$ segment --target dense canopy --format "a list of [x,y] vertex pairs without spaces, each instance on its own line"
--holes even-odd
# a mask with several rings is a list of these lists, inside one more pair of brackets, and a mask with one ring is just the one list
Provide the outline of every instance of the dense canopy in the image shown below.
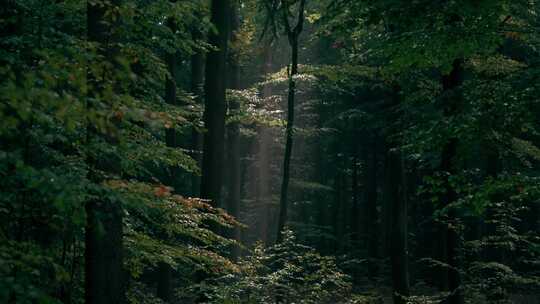
[[5,0],[0,10],[0,303],[131,304],[188,303],[424,304],[527,304],[540,302],[540,0],[247,0]]

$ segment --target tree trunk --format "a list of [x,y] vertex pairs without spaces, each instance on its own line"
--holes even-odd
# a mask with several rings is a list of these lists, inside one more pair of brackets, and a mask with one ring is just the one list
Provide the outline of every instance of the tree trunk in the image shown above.
[[[452,208],[448,213],[448,223],[441,230],[441,239],[445,244],[442,246],[445,251],[446,262],[450,268],[446,271],[448,279],[448,286],[451,293],[447,300],[449,304],[460,304],[464,303],[464,299],[461,286],[461,279],[459,271],[460,267],[459,259],[460,251],[460,238],[455,211]],[[461,98],[461,94],[458,90],[463,81],[463,70],[461,60],[454,60],[452,71],[449,74],[442,77],[443,92],[445,100],[444,116],[450,117],[456,114],[459,109]],[[457,172],[454,163],[457,153],[458,139],[453,137],[444,145],[441,156],[440,171],[444,174],[445,178],[444,185],[446,192],[441,198],[441,203],[446,206],[454,202],[457,198],[457,194],[450,184],[449,177]]]
[[287,117],[286,134],[286,143],[283,164],[283,176],[281,188],[280,204],[280,208],[278,222],[277,241],[278,243],[282,241],[282,231],[284,228],[286,223],[288,207],[288,189],[290,177],[290,165],[292,152],[294,120],[294,111],[296,84],[294,77],[298,71],[298,42],[296,37],[291,46],[292,48],[292,57],[291,72],[289,78]]
[[351,183],[352,197],[352,202],[351,219],[350,217],[351,225],[351,240],[354,246],[358,246],[360,239],[360,203],[359,194],[360,196],[359,187],[359,164],[358,151],[355,151],[352,160],[352,179]]
[[[390,185],[387,181],[387,176],[389,171],[390,161],[388,154],[386,150],[383,152],[384,158],[384,180],[382,188],[382,205],[380,227],[382,238],[382,242],[380,248],[380,256],[385,258],[390,256],[391,252],[392,223],[393,202],[390,196],[391,190],[389,187]],[[385,150],[388,144],[385,141]]]
[[171,266],[165,263],[161,262],[158,267],[157,276],[158,274],[157,283],[157,290],[156,294],[158,298],[167,303],[171,302],[173,293],[172,280],[172,270]]
[[367,235],[367,245],[368,257],[370,260],[368,266],[368,274],[370,278],[374,278],[377,274],[376,260],[378,257],[378,242],[377,225],[378,221],[377,202],[378,193],[377,192],[377,160],[376,142],[373,138],[369,138],[367,147],[365,149],[365,154],[364,158],[365,162],[364,177],[365,193],[366,215],[365,231]]
[[343,193],[345,186],[344,179],[345,181],[345,174],[340,167],[338,168],[335,175],[334,180],[334,201],[332,211],[333,216],[332,223],[333,231],[335,238],[333,246],[333,252],[337,253],[341,251],[344,237],[344,221],[345,223],[344,213],[346,212],[343,199],[344,195]]
[[408,233],[408,228],[407,201],[405,187],[405,175],[402,155],[398,149],[393,148],[389,148],[387,152],[387,165],[385,175],[388,193],[387,195],[388,203],[392,204],[391,219],[392,228],[391,233],[391,249],[392,280],[394,295],[394,304],[405,304],[409,295],[409,278],[408,255],[408,247],[407,243]]
[[[87,202],[85,206],[86,212],[85,243],[85,304],[120,304],[125,303],[123,264],[123,249],[122,242],[123,236],[122,207],[116,203],[103,199],[94,199]],[[112,1],[100,6],[93,2],[87,1],[87,20],[88,40],[99,44],[99,52],[107,58],[114,58],[113,50],[109,45],[112,23],[105,18],[112,8],[117,5],[119,1]],[[102,88],[104,79],[95,77],[89,71],[88,76],[89,89],[87,106],[89,110],[93,107],[93,98],[100,96],[99,92]],[[90,168],[89,179],[96,183],[100,183],[99,177],[92,175],[96,165],[96,160],[87,159]],[[89,122],[87,128],[87,142],[89,143],[98,138],[93,126]]]
[[[165,60],[170,77],[166,79],[165,84],[165,102],[171,105],[176,105],[177,103],[176,96],[177,92],[176,81],[177,53],[175,52],[173,53],[167,53],[165,56]],[[166,142],[167,146],[172,147],[178,147],[177,138],[178,138],[175,125],[170,128],[166,129],[165,133],[166,137]],[[174,179],[175,172],[175,168],[171,168],[172,176],[170,182],[170,186],[175,186]],[[174,32],[176,26],[172,24],[169,24],[169,26]],[[169,23],[173,21],[168,20]]]
[[[241,179],[240,144],[240,126],[238,122],[234,120],[229,123],[227,130],[228,148],[228,164],[229,168],[227,208],[228,213],[233,217],[238,218],[240,205]],[[229,57],[229,87],[232,89],[239,89],[239,83],[240,69],[238,59],[238,55],[233,50]],[[234,2],[231,7],[231,44],[234,44],[240,24],[237,5]],[[240,109],[240,104],[238,100],[231,99],[229,105],[230,115],[235,115]],[[238,227],[233,227],[229,236],[236,241],[240,242],[240,231]],[[237,246],[233,246],[231,254],[232,258],[236,260],[240,254],[240,248]]]
[[[360,210],[359,171],[359,167],[358,147],[355,147],[354,154],[352,158],[352,176],[351,181],[352,201],[352,205],[350,217],[351,228],[351,246],[354,248],[358,248],[360,245],[361,226],[360,224],[362,215]],[[352,269],[352,278],[354,284],[358,284],[360,278],[358,269]]]
[[[195,101],[201,105],[204,92],[203,88],[204,84],[204,55],[202,51],[198,51],[191,56],[191,93],[195,95]],[[191,146],[193,159],[197,162],[198,166],[202,168],[202,159],[201,155],[202,145],[202,135],[196,126],[192,130],[192,139]],[[196,174],[192,174],[191,180],[192,196],[196,197],[200,197],[201,177]],[[197,41],[203,39],[203,34],[197,29],[192,30],[192,40]]]
[[201,197],[207,199],[211,200],[214,206],[218,206],[224,202],[220,202],[222,184],[224,156],[226,102],[226,78],[222,76],[226,74],[226,64],[228,44],[229,11],[230,7],[229,0],[212,0],[211,5],[211,21],[217,31],[210,31],[209,36],[209,44],[216,48],[210,51],[207,55],[205,71],[205,103],[204,120],[206,131],[204,136],[201,187]]
[[[385,229],[387,241],[387,252],[390,256],[392,277],[393,295],[394,304],[405,304],[410,293],[409,284],[408,243],[408,208],[406,184],[406,169],[400,146],[400,142],[390,138],[387,133],[384,148],[385,146],[384,196],[384,206],[385,208],[384,219],[387,223]],[[389,104],[389,121],[399,121],[401,115],[396,110],[400,102],[399,94],[400,90],[399,86],[395,86],[392,93]],[[391,134],[396,134],[397,130],[392,127]]]
[[[158,265],[157,272],[157,285],[156,296],[165,302],[170,302],[172,299],[172,271],[171,266],[163,262]],[[166,79],[165,88],[165,102],[171,105],[177,105],[177,100],[176,96],[177,90],[176,76],[177,62],[177,52],[165,54],[165,60],[170,75],[170,77]],[[178,147],[176,127],[176,126],[166,129],[166,146],[171,147]],[[168,176],[168,185],[174,187],[176,186],[177,182],[178,168],[170,167],[170,176]],[[174,33],[176,27],[171,18],[167,21],[169,26]]]
[[280,243],[283,237],[282,233],[286,223],[288,207],[288,189],[290,177],[290,165],[292,152],[293,138],[294,118],[296,86],[296,82],[295,77],[298,73],[298,66],[299,36],[302,30],[304,21],[304,8],[306,0],[301,0],[298,14],[297,23],[293,30],[290,27],[288,18],[289,12],[288,7],[284,8],[283,14],[289,42],[291,49],[291,70],[289,76],[287,116],[285,153],[283,163],[283,174],[280,199],[280,207],[278,221],[276,242]]
[[92,304],[108,304],[125,303],[124,292],[124,283],[122,263],[123,259],[122,240],[122,212],[121,207],[112,202],[106,201],[92,201],[86,203],[87,222],[85,233],[85,303]]

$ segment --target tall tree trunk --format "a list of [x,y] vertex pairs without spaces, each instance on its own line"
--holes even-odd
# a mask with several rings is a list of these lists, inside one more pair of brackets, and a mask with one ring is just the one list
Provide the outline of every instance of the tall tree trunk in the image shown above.
[[[203,85],[204,87],[204,53],[199,50],[191,56],[191,63],[190,61],[191,69],[191,82],[190,89],[191,93],[195,95],[195,100],[198,104],[202,104],[202,100],[204,92]],[[192,130],[192,143],[191,141],[192,156],[197,163],[199,167],[202,167],[202,157],[201,153],[202,147],[202,135],[196,126]],[[192,174],[191,180],[192,196],[196,197],[200,197],[201,177],[196,174]],[[192,30],[192,38],[195,42],[203,39],[203,34],[196,28]]]
[[172,270],[171,266],[165,263],[161,262],[158,267],[157,278],[157,287],[156,294],[158,298],[167,303],[171,302],[173,293],[172,278]]
[[123,257],[122,238],[123,234],[122,223],[122,212],[121,207],[110,201],[91,201],[86,203],[87,222],[85,232],[85,303],[92,304],[108,304],[125,303],[123,270],[122,265]]
[[208,51],[205,70],[205,103],[204,120],[206,131],[204,136],[201,187],[201,198],[210,199],[214,206],[218,206],[224,202],[220,202],[222,184],[224,156],[226,101],[226,65],[228,45],[229,11],[230,7],[229,0],[211,0],[211,21],[217,31],[211,31],[209,34],[209,42],[215,49]]
[[[241,181],[240,140],[240,123],[234,120],[229,123],[227,130],[228,148],[228,164],[229,168],[227,208],[228,213],[238,219],[240,204]],[[239,89],[240,85],[240,70],[238,54],[234,50],[230,53],[229,60],[229,87],[232,89]],[[231,43],[233,46],[240,24],[238,9],[235,1],[231,6]],[[240,109],[240,104],[238,100],[230,99],[229,110],[231,115],[235,115]],[[231,232],[230,237],[237,241],[240,241],[240,231],[238,227],[234,227]],[[240,248],[237,246],[233,246],[231,255],[233,259],[237,259],[240,254]]]
[[296,82],[295,77],[298,73],[298,66],[299,36],[303,29],[304,17],[304,9],[306,0],[301,0],[298,12],[297,25],[291,29],[288,18],[289,14],[289,7],[282,8],[283,12],[284,20],[285,25],[291,50],[291,68],[289,78],[287,116],[285,153],[283,163],[283,174],[280,198],[280,207],[278,221],[276,242],[280,243],[284,237],[282,233],[286,223],[288,207],[288,189],[290,177],[290,165],[292,152],[293,138],[294,118],[296,86]]
[[409,278],[408,255],[408,247],[407,243],[408,233],[408,229],[407,200],[405,188],[405,170],[401,153],[397,148],[390,147],[387,152],[387,165],[385,174],[385,178],[387,185],[387,191],[390,191],[387,195],[388,203],[392,204],[391,219],[392,228],[391,233],[391,243],[390,247],[391,251],[392,280],[394,295],[394,304],[405,304],[409,295]]
[[345,221],[344,214],[346,212],[345,208],[344,203],[345,174],[341,168],[337,168],[334,180],[334,199],[332,211],[333,218],[332,221],[333,232],[335,237],[335,240],[333,246],[333,252],[337,253],[341,251],[344,237],[344,225]]
[[[165,102],[172,105],[178,104],[176,99],[177,89],[176,79],[177,57],[178,53],[175,52],[171,53],[165,53],[165,60],[170,77],[167,78],[165,84]],[[175,145],[176,139],[174,128],[170,128],[173,132],[167,133],[166,139],[169,145]],[[172,31],[175,31],[176,26],[170,18],[167,22]]]
[[380,248],[380,256],[385,257],[389,257],[391,253],[392,222],[393,203],[391,198],[389,195],[391,192],[390,185],[387,181],[387,175],[389,171],[390,161],[387,151],[386,152],[388,143],[384,142],[384,152],[382,153],[384,158],[384,181],[382,187],[382,205],[380,227],[382,238],[382,242]]
[[[165,63],[166,61],[170,77],[166,79],[165,88],[165,102],[171,105],[177,105],[177,100],[176,96],[177,92],[176,73],[178,57],[177,52],[165,54]],[[170,302],[172,299],[172,268],[167,264],[162,262],[158,265],[157,272],[157,285],[156,296],[165,302]],[[165,144],[169,147],[178,147],[177,139],[178,137],[176,130],[176,126],[166,129],[166,135]],[[168,185],[175,187],[177,183],[178,168],[170,167],[170,174],[168,177]],[[172,18],[170,18],[167,22],[172,31],[175,32],[176,26]]]
[[368,266],[368,275],[373,279],[377,274],[376,260],[378,257],[378,242],[377,225],[378,221],[377,202],[378,197],[377,188],[377,161],[376,140],[372,137],[368,140],[368,144],[364,151],[364,162],[365,164],[364,175],[366,214],[365,231],[367,235],[367,246],[368,256],[370,260]]
[[[85,253],[85,304],[120,304],[125,303],[125,289],[123,269],[123,249],[122,242],[123,238],[122,207],[116,203],[105,199],[96,198],[86,202]],[[101,6],[91,1],[87,1],[87,22],[88,40],[99,44],[98,51],[106,58],[114,58],[114,49],[108,44],[111,40],[112,22],[106,17],[120,1],[111,1]],[[88,110],[93,109],[94,98],[99,98],[104,79],[96,77],[89,72],[88,77],[89,90],[88,95]],[[101,178],[92,173],[96,167],[97,161],[89,158],[87,161],[90,168],[89,179],[96,183],[101,183]],[[97,140],[99,136],[89,121],[87,131],[87,143]],[[116,64],[112,63],[113,69]]]
[[[359,164],[359,155],[358,147],[355,148],[354,154],[352,158],[352,176],[351,181],[352,201],[352,205],[350,217],[351,228],[351,244],[353,247],[359,247],[360,245],[361,226],[360,224],[361,216],[360,205],[359,172],[360,165]],[[352,272],[353,283],[358,285],[360,277],[358,269],[354,268]]]
[[[394,304],[403,304],[407,303],[407,298],[410,294],[409,287],[408,241],[408,207],[406,185],[406,169],[399,143],[401,142],[390,139],[387,135],[385,145],[384,200],[384,204],[387,210],[385,216],[388,223],[386,232],[389,243],[388,249],[391,262],[393,293]],[[400,115],[397,109],[399,105],[400,99],[399,95],[400,91],[399,86],[395,86],[392,93],[389,106],[390,116],[389,114],[390,121],[399,121]],[[393,129],[392,132],[394,135],[397,130]]]
[[291,45],[292,49],[292,66],[289,78],[288,106],[286,132],[286,142],[283,166],[283,174],[280,199],[280,208],[278,222],[277,241],[278,243],[282,241],[282,231],[286,223],[288,207],[288,189],[290,177],[290,165],[292,152],[294,120],[294,106],[295,100],[296,82],[293,77],[297,74],[298,61],[298,42],[297,40]]
[[355,150],[352,160],[352,178],[351,182],[352,198],[352,202],[351,219],[350,217],[351,225],[351,239],[355,247],[359,245],[361,231],[360,230],[360,203],[359,178],[359,164],[358,149]]
[[[455,211],[452,208],[448,213],[448,223],[441,230],[442,234],[441,239],[444,243],[446,262],[449,266],[447,272],[448,282],[448,286],[451,293],[447,300],[449,304],[460,304],[464,303],[464,299],[461,284],[459,256],[460,254],[460,238]],[[459,89],[463,81],[463,73],[462,60],[454,60],[452,71],[449,74],[442,77],[443,92],[445,100],[444,116],[449,117],[457,114],[459,110],[460,104],[462,98]],[[456,201],[457,195],[450,182],[449,177],[457,172],[454,162],[457,154],[458,139],[453,137],[444,145],[441,156],[440,170],[445,176],[444,186],[446,191],[441,198],[441,202],[445,207]]]

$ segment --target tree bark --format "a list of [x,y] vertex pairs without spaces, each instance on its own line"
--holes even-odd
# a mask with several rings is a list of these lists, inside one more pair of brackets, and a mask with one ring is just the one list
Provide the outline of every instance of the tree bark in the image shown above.
[[[85,304],[120,304],[125,303],[125,289],[123,267],[123,240],[122,207],[116,203],[103,199],[94,199],[87,202],[85,206],[86,214],[85,241]],[[111,37],[112,22],[106,17],[113,7],[118,5],[119,1],[111,1],[101,6],[91,1],[87,1],[87,28],[88,40],[99,45],[98,51],[106,58],[114,58],[114,50],[109,44]],[[93,108],[94,98],[99,98],[104,79],[95,77],[89,71],[88,78],[89,89],[87,106],[89,110]],[[101,178],[92,174],[96,166],[96,160],[87,159],[89,169],[89,179],[96,183],[101,183]],[[98,139],[95,129],[89,121],[87,127],[87,144]],[[116,64],[112,63],[113,69]]]
[[344,224],[346,220],[344,217],[344,213],[346,212],[344,204],[344,199],[345,178],[345,174],[341,168],[338,168],[335,175],[334,180],[334,187],[333,191],[334,195],[334,199],[332,211],[332,223],[333,231],[335,238],[333,246],[333,252],[337,253],[341,251],[344,237]]
[[408,255],[408,228],[407,201],[405,187],[405,175],[402,154],[397,148],[390,147],[387,152],[387,161],[388,163],[385,174],[386,183],[388,184],[387,189],[389,192],[387,198],[393,207],[391,213],[391,222],[392,226],[391,235],[391,249],[392,281],[394,294],[393,296],[395,304],[405,304],[409,295],[409,278]]
[[[198,104],[202,104],[202,100],[204,92],[203,85],[204,87],[204,55],[202,51],[198,51],[192,55],[190,64],[191,66],[191,93],[195,95],[195,100]],[[202,157],[201,151],[203,142],[202,135],[197,127],[193,127],[192,132],[192,137],[191,146],[193,159],[197,162],[198,166],[202,167]],[[197,174],[192,174],[191,180],[192,196],[196,197],[200,197],[201,177]],[[195,41],[202,40],[204,35],[197,29],[192,29],[192,39]]]
[[359,245],[361,231],[360,230],[360,203],[359,178],[359,160],[357,148],[352,159],[352,179],[351,183],[352,197],[352,202],[351,219],[350,217],[351,225],[351,239],[355,247]]
[[[455,211],[450,209],[447,220],[448,222],[441,230],[441,238],[443,245],[444,254],[449,268],[446,272],[448,279],[448,288],[451,293],[446,301],[450,304],[460,304],[464,303],[464,299],[461,284],[459,254],[460,256],[460,238]],[[452,70],[448,75],[444,75],[441,79],[445,101],[444,116],[450,117],[456,114],[459,109],[461,100],[461,93],[458,91],[463,81],[463,73],[462,60],[458,59],[454,61]],[[441,156],[440,171],[445,175],[444,185],[446,192],[441,198],[441,202],[444,207],[456,201],[457,195],[450,182],[449,177],[456,173],[456,168],[454,162],[457,155],[458,139],[455,137],[451,137],[443,148]]]
[[122,212],[121,207],[107,201],[92,201],[86,203],[87,222],[85,233],[85,303],[92,304],[108,304],[125,303],[123,270],[122,265],[123,258],[122,241]]
[[378,197],[377,188],[377,160],[376,142],[372,137],[368,141],[368,145],[365,149],[365,153],[364,158],[365,162],[364,177],[365,192],[366,218],[365,229],[367,236],[367,245],[368,257],[370,260],[368,266],[368,275],[373,279],[377,274],[377,269],[375,259],[378,259],[378,244],[377,225],[378,221],[377,202]]
[[[355,147],[354,152],[352,159],[352,176],[351,181],[352,201],[352,205],[350,217],[351,228],[351,244],[353,248],[360,246],[361,226],[361,221],[362,215],[360,209],[360,195],[359,182],[360,178],[359,169],[360,168],[359,161],[359,155],[358,147]],[[352,278],[354,284],[358,284],[360,278],[358,269],[354,268],[352,272]]]
[[290,167],[292,151],[295,113],[294,114],[295,106],[296,82],[295,77],[298,73],[298,66],[299,36],[303,29],[304,17],[304,9],[306,0],[301,0],[298,12],[297,24],[292,30],[290,27],[288,17],[289,13],[289,9],[287,5],[283,10],[284,21],[291,50],[291,70],[289,76],[288,98],[287,109],[286,142],[283,164],[283,174],[280,199],[280,207],[278,221],[276,242],[280,243],[284,237],[282,233],[287,220],[288,204],[288,189],[290,177]]
[[[167,78],[165,82],[165,102],[171,105],[176,105],[177,103],[176,97],[177,91],[176,82],[177,52],[167,53],[165,56],[165,60],[170,77]],[[166,142],[169,147],[178,147],[177,138],[176,126],[172,126],[171,128],[166,129]],[[169,24],[169,27],[174,31],[176,27],[172,24]],[[168,20],[169,23],[173,21]]]
[[[240,123],[234,120],[229,123],[227,130],[228,148],[228,164],[229,168],[227,208],[228,213],[235,218],[239,217],[241,186],[241,173],[240,169],[241,164],[240,157]],[[240,85],[240,70],[238,54],[234,50],[230,53],[229,60],[229,87],[232,89],[239,89]],[[231,5],[231,45],[236,40],[236,36],[240,26],[240,22],[238,12],[238,7],[234,1]],[[232,99],[229,102],[229,110],[231,115],[235,115],[240,109],[240,104],[238,100]],[[230,233],[229,237],[239,242],[240,240],[240,232],[239,227],[234,227]],[[240,256],[240,247],[234,245],[231,251],[231,257],[235,260]]]
[[[172,299],[172,273],[173,271],[170,265],[162,262],[158,264],[157,273],[157,285],[156,296],[165,302],[170,302]],[[178,58],[177,60],[178,53],[176,52],[165,54],[165,60],[170,75],[170,77],[166,79],[165,88],[165,102],[171,105],[177,105],[177,100],[176,96],[177,92],[176,73]],[[170,128],[166,129],[165,145],[169,147],[178,147],[176,127],[175,125]],[[168,185],[174,187],[176,186],[177,182],[178,168],[170,167],[170,174],[168,177]],[[176,27],[171,18],[167,22],[172,31],[175,31]]]
[[[385,142],[384,202],[386,210],[385,219],[387,221],[386,230],[388,241],[388,247],[391,265],[393,292],[393,299],[395,304],[405,304],[410,294],[409,277],[408,250],[408,208],[406,184],[406,169],[400,146],[400,141],[390,138],[387,134]],[[393,89],[390,99],[389,106],[389,121],[399,121],[401,115],[397,111],[400,101],[400,87],[396,85]],[[397,132],[396,128],[391,128],[392,133]]]
[[391,192],[390,184],[387,181],[387,176],[389,171],[390,161],[387,151],[387,145],[386,141],[384,144],[385,146],[383,151],[384,163],[384,181],[382,187],[382,205],[380,226],[382,238],[382,243],[380,247],[380,255],[383,257],[389,257],[391,253],[392,229],[392,217],[393,203],[391,198],[389,195]]
[[211,21],[217,31],[211,31],[208,38],[209,44],[216,48],[208,52],[206,60],[205,75],[205,103],[204,120],[206,131],[204,135],[202,168],[201,189],[201,197],[210,200],[214,206],[218,206],[223,203],[221,201],[221,193],[223,174],[225,131],[226,99],[226,79],[222,76],[226,74],[226,65],[228,46],[229,11],[230,7],[229,0],[211,0]]
[[157,289],[156,294],[158,298],[167,303],[171,302],[173,293],[172,280],[172,270],[171,266],[163,262],[158,265],[157,280]]

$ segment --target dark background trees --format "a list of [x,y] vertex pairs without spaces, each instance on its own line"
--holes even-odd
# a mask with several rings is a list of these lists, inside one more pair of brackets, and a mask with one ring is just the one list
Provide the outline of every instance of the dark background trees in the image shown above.
[[2,7],[0,30],[0,303],[288,303],[537,303],[539,295],[540,216],[539,147],[539,4],[535,1],[351,1],[347,0],[113,1],[56,1],[12,0]]

